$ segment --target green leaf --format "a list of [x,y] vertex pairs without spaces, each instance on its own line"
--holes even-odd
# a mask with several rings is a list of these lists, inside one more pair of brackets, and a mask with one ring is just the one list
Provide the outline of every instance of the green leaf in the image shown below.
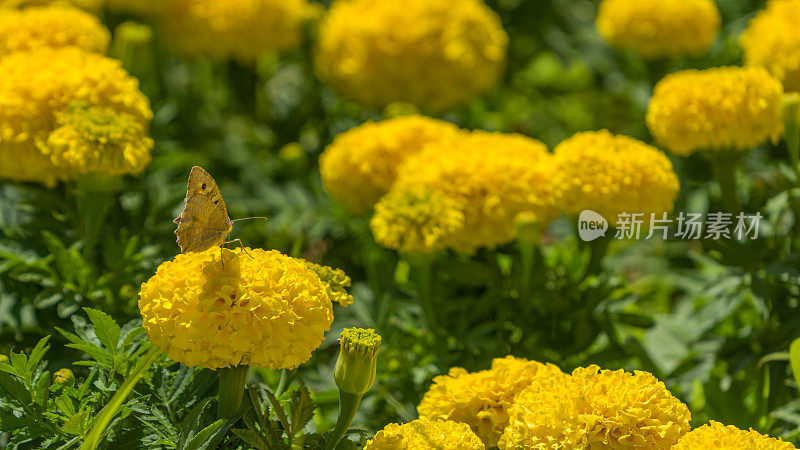
[[13,413],[1,410],[0,411],[0,432],[4,432],[13,430],[19,428],[27,427],[35,422],[33,418],[27,415],[23,415],[22,417],[16,417]]
[[290,442],[305,426],[313,416],[315,406],[311,398],[308,390],[304,383],[300,381],[298,389],[292,392],[290,400],[291,430],[289,436]]
[[284,430],[288,433],[290,429],[288,420],[285,412],[279,401],[269,389],[264,389],[265,392],[268,398],[270,403]]
[[[39,340],[28,358],[26,369],[27,374],[32,374],[35,368],[40,362],[49,348],[47,342],[51,337],[48,335]],[[28,375],[27,379],[30,379]]]
[[206,427],[198,433],[188,442],[184,448],[184,450],[198,450],[206,448],[215,436],[214,435],[226,424],[226,419],[220,419]]
[[152,346],[143,359],[140,360],[134,369],[119,388],[117,392],[96,418],[93,426],[90,432],[81,446],[81,450],[95,450],[102,440],[105,430],[122,405],[130,394],[138,381],[161,353],[156,346]]
[[790,354],[790,362],[792,370],[795,379],[800,389],[800,337],[791,343],[789,352]]
[[181,429],[180,438],[178,444],[178,448],[185,448],[186,443],[192,440],[194,436],[195,436],[200,425],[200,420],[203,412],[212,400],[212,398],[206,398],[194,407],[189,413],[183,421]]
[[89,308],[84,308],[94,326],[94,331],[97,337],[104,346],[114,354],[117,353],[121,327],[110,316],[100,310]]
[[236,435],[246,443],[254,447],[259,450],[271,450],[264,441],[261,436],[257,431],[249,429],[233,429],[232,432]]

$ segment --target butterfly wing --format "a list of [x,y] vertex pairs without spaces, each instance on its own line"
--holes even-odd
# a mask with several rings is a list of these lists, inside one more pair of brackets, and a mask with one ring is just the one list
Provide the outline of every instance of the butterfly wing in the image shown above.
[[197,165],[191,170],[187,187],[184,210],[174,221],[178,226],[175,232],[182,253],[203,251],[211,247],[221,245],[232,229],[232,225],[219,189],[213,178],[204,170]]

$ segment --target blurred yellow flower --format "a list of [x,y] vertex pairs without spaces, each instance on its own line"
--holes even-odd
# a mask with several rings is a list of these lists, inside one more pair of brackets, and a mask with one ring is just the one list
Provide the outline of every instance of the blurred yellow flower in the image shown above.
[[292,258],[275,251],[257,249],[231,250],[213,247],[205,251],[181,254],[159,266],[156,274],[141,287],[139,307],[149,339],[171,358],[189,366],[200,366],[212,369],[240,365],[246,365],[274,369],[295,367],[309,359],[312,351],[320,345],[333,320],[331,298],[328,287],[304,260]]
[[714,0],[604,0],[599,4],[596,22],[598,30],[605,41],[616,48],[635,51],[645,58],[655,58],[688,54],[692,55],[704,53],[713,42],[720,28],[721,18]]
[[505,66],[508,38],[497,15],[480,0],[407,0],[402,2],[362,0],[334,0],[328,16],[321,22],[315,60],[318,76],[343,95],[365,106],[381,108],[395,101],[407,102],[429,110],[444,110],[469,100],[493,87],[497,82]]
[[407,159],[400,169],[393,190],[411,190],[415,186],[424,186],[443,195],[463,214],[465,224],[443,238],[444,246],[458,252],[469,253],[480,247],[491,247],[513,240],[516,234],[515,219],[520,212],[531,212],[537,217],[543,229],[558,216],[552,157],[543,143],[522,135],[475,131],[470,133],[461,133],[449,139],[429,143],[422,152]]
[[336,302],[345,307],[353,303],[353,296],[347,290],[351,285],[351,279],[340,269],[336,269],[311,262],[303,260],[309,268],[317,274],[327,289],[331,300]]
[[634,449],[667,450],[689,430],[690,413],[687,406],[674,397],[660,381],[647,372],[637,371],[632,374],[622,371],[601,370],[596,366],[575,369],[571,376],[546,378],[523,390],[509,410],[510,424],[505,430],[499,443],[499,449]]
[[105,0],[106,6],[108,10],[119,13],[128,13],[146,16],[153,16],[167,11],[179,0]]
[[174,5],[162,15],[162,28],[165,34],[165,41],[180,53],[190,56],[204,56],[216,59],[233,59],[247,63],[253,61],[264,52],[289,50],[300,45],[303,22],[318,11],[306,0],[175,0]]
[[40,6],[55,5],[59,6],[70,5],[77,7],[90,12],[98,12],[103,7],[105,0],[0,0],[0,8],[20,8],[32,6]]
[[616,221],[617,215],[623,212],[632,213],[645,213],[645,219],[650,219],[649,213],[656,213],[660,220],[662,212],[671,212],[680,187],[678,178],[669,159],[656,148],[628,136],[613,134],[606,130],[577,133],[557,146],[554,151],[561,192],[560,204],[567,214],[578,214],[584,210],[593,210],[612,222]]
[[[79,170],[93,169],[108,170],[115,173],[139,171],[147,158],[143,149],[153,145],[144,132],[152,117],[149,101],[139,90],[137,80],[124,71],[118,61],[73,47],[57,49],[45,48],[29,52],[19,52],[0,59],[0,137],[0,178],[22,181],[33,181],[52,185],[58,180],[69,180],[75,175],[75,167],[64,167],[63,164],[77,164]],[[137,132],[115,132],[105,135],[104,139],[118,137],[131,140],[141,135],[141,143],[103,141],[102,148],[113,151],[111,155],[99,155],[99,147],[90,150],[89,142],[100,135],[76,137],[77,118],[95,115],[94,120],[107,120],[111,111],[126,124],[136,128]],[[66,111],[78,103],[88,108],[81,114],[72,116]],[[51,135],[59,126],[63,128],[50,141]],[[101,109],[107,119],[98,119]],[[96,126],[86,123],[86,129]],[[111,161],[115,161],[113,166],[106,166]]]
[[418,419],[406,424],[390,424],[380,431],[365,445],[364,450],[486,450],[480,440],[470,429],[468,425],[450,421]]
[[33,7],[22,10],[8,10],[0,9],[0,57],[19,51],[26,51],[49,47],[54,48],[70,46],[75,46],[91,52],[103,53],[107,52],[110,39],[110,33],[95,16],[73,7],[53,6],[46,7]]
[[459,209],[456,201],[449,197],[424,185],[402,185],[392,190],[375,205],[375,212],[370,222],[370,226],[376,242],[383,246],[406,254],[417,253],[431,253],[445,248],[445,239],[464,225],[464,213]]
[[155,142],[147,135],[146,124],[129,114],[116,112],[113,108],[103,107],[89,107],[85,104],[73,103],[68,106],[66,110],[55,114],[57,127],[39,147],[43,154],[48,155],[54,165],[64,171],[64,175],[73,174],[102,173],[110,175],[139,174],[150,161],[150,152]]
[[557,366],[508,356],[504,358],[497,358],[493,360],[491,369],[472,373],[458,367],[452,368],[447,375],[435,377],[431,388],[424,396],[418,407],[419,416],[424,419],[444,419],[468,424],[487,447],[496,446],[504,430],[509,423],[508,409],[522,390],[543,379],[555,376],[565,376]]
[[800,0],[769,0],[766,8],[758,13],[749,23],[747,28],[741,36],[741,42],[744,52],[744,60],[747,65],[763,66],[774,76],[783,82],[786,91],[800,91],[800,33],[797,28],[800,23]]
[[750,149],[769,140],[777,140],[782,133],[781,108],[783,93],[782,84],[763,69],[755,67],[721,67],[704,70],[686,70],[670,74],[657,83],[647,111],[646,121],[652,135],[669,150],[677,155],[684,156],[703,150]]
[[319,159],[320,171],[324,187],[331,197],[342,204],[354,214],[360,214],[369,210],[389,189],[395,179],[398,166],[408,157],[419,152],[429,142],[443,139],[457,134],[458,128],[453,124],[440,120],[418,115],[410,115],[376,122],[367,122],[337,135],[331,144],[326,147]]
[[745,431],[733,426],[726,426],[718,422],[712,421],[710,423],[695,429],[683,436],[677,444],[673,446],[671,450],[694,450],[698,449],[709,450],[795,450],[795,446],[787,442],[761,434],[753,430]]

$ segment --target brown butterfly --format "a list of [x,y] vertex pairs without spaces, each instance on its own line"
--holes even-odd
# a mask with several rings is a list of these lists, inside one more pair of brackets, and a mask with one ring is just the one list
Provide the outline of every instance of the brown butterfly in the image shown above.
[[235,221],[267,217],[256,217],[232,220],[229,218],[226,206],[216,182],[205,170],[198,166],[194,166],[191,170],[187,186],[184,210],[174,221],[178,226],[175,232],[182,253],[203,251],[209,248],[236,241],[242,244],[238,238],[231,241],[225,241],[232,230]]

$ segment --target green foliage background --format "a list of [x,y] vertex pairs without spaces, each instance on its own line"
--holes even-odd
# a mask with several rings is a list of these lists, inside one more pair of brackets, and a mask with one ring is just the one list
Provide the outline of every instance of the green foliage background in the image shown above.
[[[306,385],[319,408],[307,428],[326,432],[335,421],[338,396],[332,374],[338,333],[347,326],[374,327],[383,337],[376,385],[366,396],[353,426],[370,435],[390,422],[411,420],[432,378],[457,364],[473,371],[488,368],[491,358],[509,355],[554,362],[566,371],[585,364],[651,371],[691,408],[695,427],[710,419],[795,440],[800,436],[800,402],[785,353],[800,331],[800,236],[796,219],[798,183],[788,168],[784,143],[750,151],[739,174],[745,211],[763,213],[761,236],[757,241],[614,241],[600,268],[589,265],[589,247],[578,241],[568,219],[555,223],[547,234],[531,290],[523,289],[520,250],[514,243],[470,256],[446,255],[432,262],[438,327],[431,328],[420,307],[414,264],[373,243],[367,218],[351,216],[322,191],[316,157],[337,133],[382,114],[361,108],[337,96],[315,79],[311,62],[312,29],[303,48],[284,55],[263,57],[255,67],[176,58],[157,42],[132,54],[117,46],[116,54],[139,79],[155,110],[151,133],[156,142],[153,161],[142,176],[128,178],[109,202],[96,249],[83,246],[84,226],[92,207],[82,208],[80,186],[63,184],[51,190],[34,185],[0,184],[0,350],[33,353],[29,361],[12,364],[27,383],[16,394],[59,398],[37,413],[63,430],[36,429],[12,442],[64,445],[77,442],[94,413],[104,405],[146,349],[136,305],[139,285],[153,274],[157,265],[177,254],[172,220],[180,212],[189,167],[201,164],[219,183],[232,217],[269,215],[270,221],[238,223],[234,236],[250,246],[274,249],[344,270],[353,280],[354,306],[336,309],[334,326],[312,360],[288,374],[259,369],[252,373],[288,403]],[[670,71],[741,63],[738,36],[763,1],[717,1],[724,20],[721,34],[707,55],[646,64],[634,54],[616,53],[600,41],[593,24],[596,2],[563,0],[504,0],[488,2],[500,15],[511,38],[508,67],[500,88],[442,117],[464,127],[525,133],[553,146],[577,131],[605,128],[651,142],[643,117],[653,83]],[[112,426],[108,441],[186,449],[195,434],[186,424],[214,425],[206,400],[216,389],[213,372],[183,367],[162,359],[148,373]],[[683,183],[676,211],[704,212],[721,210],[719,192],[702,157],[672,159]],[[73,368],[79,381],[74,387],[51,386],[48,374],[64,367]],[[103,341],[96,322],[113,320],[125,324],[112,340]],[[0,419],[0,442],[9,442],[13,419],[5,411]],[[0,391],[0,410],[13,404],[11,391]],[[220,424],[205,436],[221,436],[230,424]],[[129,17],[104,17],[111,29]],[[44,365],[42,336],[51,336]],[[235,433],[224,442],[235,446],[242,434]],[[303,151],[292,153],[290,143],[299,143]],[[82,306],[106,311],[89,313]]]

